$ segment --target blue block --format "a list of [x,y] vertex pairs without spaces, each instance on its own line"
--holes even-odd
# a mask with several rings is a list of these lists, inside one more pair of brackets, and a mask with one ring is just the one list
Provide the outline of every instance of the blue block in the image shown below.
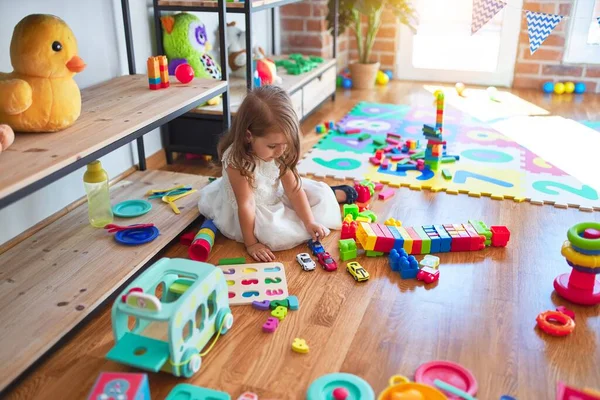
[[418,267],[417,269],[408,269],[400,270],[400,274],[402,279],[416,279],[417,274],[419,271]]
[[155,78],[148,78],[150,84],[160,84],[161,82],[161,78],[159,77]]
[[437,237],[433,237],[435,238],[430,238],[431,240],[431,246],[430,253],[437,253],[441,251],[441,242],[442,244],[441,238]]
[[403,249],[404,241],[403,237],[402,237],[398,231],[395,226],[388,226],[388,229],[392,235],[393,235],[395,240],[393,248],[399,251]]
[[451,238],[442,225],[435,225],[434,227],[436,230],[441,239],[440,252],[450,252],[451,244],[452,240]]
[[395,154],[401,154],[401,150],[396,147],[395,146],[392,150],[392,153]]
[[416,165],[408,164],[402,164],[404,165],[397,164],[396,167],[396,171],[416,170],[417,170],[417,166]]

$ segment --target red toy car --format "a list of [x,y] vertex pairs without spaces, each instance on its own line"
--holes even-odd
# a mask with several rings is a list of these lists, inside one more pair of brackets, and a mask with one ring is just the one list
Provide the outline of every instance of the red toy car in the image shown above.
[[416,278],[419,280],[423,281],[428,284],[437,281],[439,278],[440,273],[439,270],[434,269],[430,267],[424,267],[420,269],[420,270],[417,274]]
[[331,272],[337,269],[337,264],[333,259],[328,252],[322,252],[317,254],[319,264],[327,271]]

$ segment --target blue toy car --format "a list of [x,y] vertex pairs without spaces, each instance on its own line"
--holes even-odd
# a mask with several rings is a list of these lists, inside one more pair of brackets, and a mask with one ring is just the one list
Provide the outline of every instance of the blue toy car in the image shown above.
[[325,250],[319,240],[315,241],[312,239],[311,238],[308,242],[308,246],[314,256],[318,255],[317,254],[325,252]]

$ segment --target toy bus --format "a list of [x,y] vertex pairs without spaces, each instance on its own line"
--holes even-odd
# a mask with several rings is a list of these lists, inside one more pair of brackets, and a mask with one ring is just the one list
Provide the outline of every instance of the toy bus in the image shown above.
[[176,376],[191,377],[201,368],[201,351],[216,333],[215,340],[230,329],[233,323],[233,317],[229,305],[227,286],[222,270],[206,263],[183,259],[162,258],[150,267],[124,289],[112,306],[112,326],[115,343],[114,347],[107,353],[106,358],[110,360],[152,372],[164,371]]

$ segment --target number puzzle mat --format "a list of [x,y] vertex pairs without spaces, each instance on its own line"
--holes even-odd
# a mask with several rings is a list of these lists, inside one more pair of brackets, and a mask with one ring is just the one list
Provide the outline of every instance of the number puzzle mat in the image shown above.
[[288,298],[288,290],[285,269],[282,263],[278,262],[272,262],[268,263],[239,264],[233,265],[223,265],[217,266],[223,271],[228,287],[230,305],[239,305],[250,304],[254,301],[273,300],[282,300]]
[[[600,211],[600,200],[597,190],[581,182],[488,125],[463,112],[448,106],[444,108],[443,129],[443,138],[447,143],[447,154],[460,156],[459,162],[445,164],[436,172],[430,170],[416,171],[396,171],[394,161],[388,169],[372,165],[369,161],[376,149],[385,147],[375,145],[372,139],[379,138],[385,140],[389,132],[400,134],[403,140],[412,139],[420,141],[420,149],[427,145],[422,132],[423,124],[435,125],[436,110],[434,105],[413,106],[360,102],[338,124],[341,129],[346,130],[356,128],[361,130],[361,134],[343,134],[333,130],[328,133],[304,156],[297,168],[302,176],[327,177],[358,180],[367,179],[396,187],[405,186],[415,189],[426,189],[454,194],[463,193],[474,197],[489,196],[495,199],[511,199],[518,202],[527,201],[537,204],[551,204],[561,208],[572,207],[585,211]],[[447,169],[453,174],[450,180],[443,179],[441,168]],[[371,134],[371,138],[360,142],[357,137],[365,133]]]

